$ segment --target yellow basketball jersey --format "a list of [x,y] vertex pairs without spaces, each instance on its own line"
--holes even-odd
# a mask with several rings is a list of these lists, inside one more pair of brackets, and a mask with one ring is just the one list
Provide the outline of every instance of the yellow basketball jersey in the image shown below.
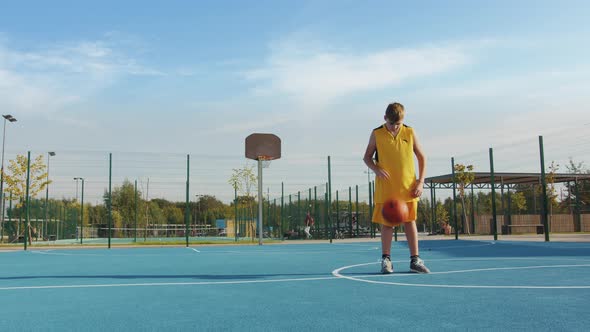
[[405,201],[418,201],[419,199],[412,196],[410,192],[416,181],[413,144],[414,146],[414,133],[412,128],[405,125],[402,126],[396,136],[389,132],[384,124],[373,131],[376,139],[376,150],[375,157],[377,166],[387,171],[391,178],[388,180],[377,177],[375,181],[375,191],[374,200],[377,205],[389,199],[397,199]]

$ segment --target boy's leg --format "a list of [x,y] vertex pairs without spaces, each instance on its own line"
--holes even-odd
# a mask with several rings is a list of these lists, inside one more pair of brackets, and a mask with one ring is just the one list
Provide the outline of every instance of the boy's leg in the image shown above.
[[393,228],[388,226],[382,226],[381,231],[382,252],[381,267],[381,273],[388,274],[393,273],[393,269],[390,257],[393,231]]
[[430,270],[425,266],[423,261],[419,258],[418,237],[417,227],[415,221],[404,224],[406,237],[408,242],[408,246],[411,254],[410,271],[418,273],[430,273]]
[[381,231],[382,255],[390,255],[391,253],[391,248],[393,233],[393,227],[383,225]]
[[[417,231],[417,227],[415,221],[405,223],[404,226],[406,237],[408,243],[408,247],[410,251],[411,256],[418,256],[419,254],[418,237]],[[390,242],[391,244],[391,239]]]

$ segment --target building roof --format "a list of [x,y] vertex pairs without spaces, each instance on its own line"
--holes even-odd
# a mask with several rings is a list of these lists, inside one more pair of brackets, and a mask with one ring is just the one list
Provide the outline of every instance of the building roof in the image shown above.
[[[494,173],[494,181],[495,187],[506,186],[533,184],[541,184],[541,173]],[[425,179],[425,187],[429,188],[432,186],[436,188],[452,188],[453,178],[453,174],[446,174]],[[590,180],[590,174],[555,173],[557,174],[553,174],[554,179],[554,183],[572,182],[578,180]],[[475,177],[473,183],[474,188],[491,188],[491,173],[487,172],[474,172]]]

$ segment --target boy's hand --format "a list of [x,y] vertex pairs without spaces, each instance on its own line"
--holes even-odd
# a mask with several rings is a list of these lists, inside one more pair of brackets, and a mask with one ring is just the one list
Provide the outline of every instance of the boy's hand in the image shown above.
[[378,168],[374,171],[376,176],[382,178],[389,180],[390,178],[390,177],[389,173],[385,170],[381,168]]
[[412,191],[413,192],[411,192],[414,197],[419,197],[422,195],[423,191],[423,182],[419,181],[416,181],[416,182]]

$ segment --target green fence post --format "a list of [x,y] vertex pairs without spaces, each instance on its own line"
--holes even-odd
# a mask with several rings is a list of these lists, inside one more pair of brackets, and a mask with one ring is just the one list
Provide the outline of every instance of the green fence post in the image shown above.
[[239,241],[238,240],[238,204],[237,187],[234,187],[234,210],[235,215],[234,220],[234,234],[235,242]]
[[[273,218],[271,218],[271,204],[270,197],[269,188],[267,188],[267,208],[268,206],[267,213],[267,224],[269,235],[270,238],[274,238],[272,234],[275,228],[274,229],[275,219]],[[271,230],[272,227],[272,232]]]
[[135,198],[135,202],[134,200],[135,205],[134,232],[134,242],[137,242],[137,231],[138,213],[138,197],[137,184],[137,180],[135,180],[134,190]]
[[297,216],[296,225],[298,225],[302,222],[301,217],[301,194],[299,190],[297,193]]
[[83,178],[82,179],[81,198],[81,218],[80,239],[80,243],[82,246],[83,242],[83,238],[84,236],[83,231],[84,213],[84,184],[85,182]]
[[[313,208],[313,212],[314,220],[319,221],[318,209],[317,202],[317,186],[314,186],[314,197]],[[317,228],[314,227],[314,235],[320,234],[317,232]],[[318,224],[319,226],[319,223]]]
[[349,206],[348,210],[349,222],[349,235],[352,239],[353,235],[352,216],[352,188],[353,187],[349,186]]
[[575,227],[575,232],[581,232],[582,230],[582,217],[580,214],[580,189],[578,181],[578,180],[577,176],[574,181],[574,193],[576,201],[575,208],[575,216],[576,220]]
[[434,200],[434,185],[432,181],[430,181],[430,193],[431,213],[431,234],[436,234],[435,228],[436,208],[436,203]]
[[284,233],[283,223],[284,211],[284,182],[281,182],[281,198],[280,217],[280,221],[279,219],[280,225],[280,236],[282,240]]
[[[312,205],[312,191],[311,187],[309,188],[308,189],[308,197],[306,202],[306,206],[305,211],[306,209],[306,215],[308,211],[309,212],[311,217],[314,218],[314,215]],[[313,231],[313,227],[310,226],[310,230],[309,231],[311,235]],[[313,235],[312,236],[313,238]]]
[[[9,211],[10,211],[8,215],[9,222],[12,222],[13,217],[12,202],[13,200],[12,191],[10,192],[9,205]],[[18,238],[18,233],[17,236]],[[3,226],[4,228],[4,225]]]
[[506,222],[506,214],[505,201],[504,188],[504,184],[503,177],[500,177],[500,203],[501,211],[503,219],[503,223],[505,226]]
[[356,230],[356,237],[359,237],[359,226],[360,222],[359,213],[359,190],[358,185],[355,185],[355,210]]
[[539,136],[539,141],[541,172],[542,187],[543,201],[542,218],[545,231],[545,240],[546,242],[550,241],[549,234],[550,232],[548,218],[548,213],[549,205],[548,207],[547,187],[545,170],[544,157],[543,136]]
[[[324,234],[325,238],[329,239],[331,244],[332,242],[332,241],[329,223],[328,216],[328,195],[327,190],[324,194],[324,227]],[[327,183],[326,186],[327,188]]]
[[191,155],[187,154],[187,170],[186,189],[186,193],[185,214],[185,231],[186,247],[189,247],[189,220],[190,216],[189,201],[189,195],[190,173],[190,156]]
[[28,151],[27,160],[27,166],[26,187],[26,200],[25,217],[24,238],[24,250],[27,250],[27,245],[29,229],[30,229],[29,220],[29,206],[30,200],[29,196],[30,182],[30,151]]
[[373,210],[373,205],[372,186],[372,182],[369,182],[369,211],[368,220],[370,224],[371,239],[375,237],[374,228],[374,223],[372,222]]
[[332,241],[334,234],[332,222],[331,209],[331,205],[332,201],[331,196],[331,159],[329,155],[327,159],[328,161],[328,183],[327,187],[328,199],[328,222],[330,226],[331,229],[330,234],[330,243],[332,243]]
[[495,241],[498,239],[497,226],[497,214],[496,205],[495,182],[494,165],[493,158],[493,149],[489,148],[490,170],[490,180],[492,191],[492,213],[493,221],[492,223],[494,239]]
[[111,242],[112,218],[112,153],[109,153],[109,171],[108,204],[108,221],[107,219],[108,225],[108,247],[110,250],[111,246]]
[[451,158],[452,174],[452,178],[453,184],[452,182],[453,194],[453,219],[455,227],[455,239],[458,240],[458,232],[459,234],[458,227],[457,213],[456,194],[456,186],[455,170],[454,157]]
[[476,227],[475,220],[475,206],[474,187],[472,182],[471,187],[471,224],[474,235],[475,233],[475,228]]
[[[275,227],[279,226],[279,219],[277,213],[278,208],[276,200],[276,198],[274,198],[272,207],[273,223],[275,226]],[[276,229],[273,228],[273,233],[276,234]]]
[[287,221],[288,227],[287,227],[289,232],[293,227],[293,215],[292,198],[292,194],[289,194],[288,198]]
[[340,234],[340,223],[339,204],[339,192],[340,191],[336,190],[336,213],[335,228],[335,232],[336,234]]
[[436,187],[433,192],[433,197],[434,209],[433,213],[435,220],[436,223],[437,213],[436,215],[437,206],[436,189]]

